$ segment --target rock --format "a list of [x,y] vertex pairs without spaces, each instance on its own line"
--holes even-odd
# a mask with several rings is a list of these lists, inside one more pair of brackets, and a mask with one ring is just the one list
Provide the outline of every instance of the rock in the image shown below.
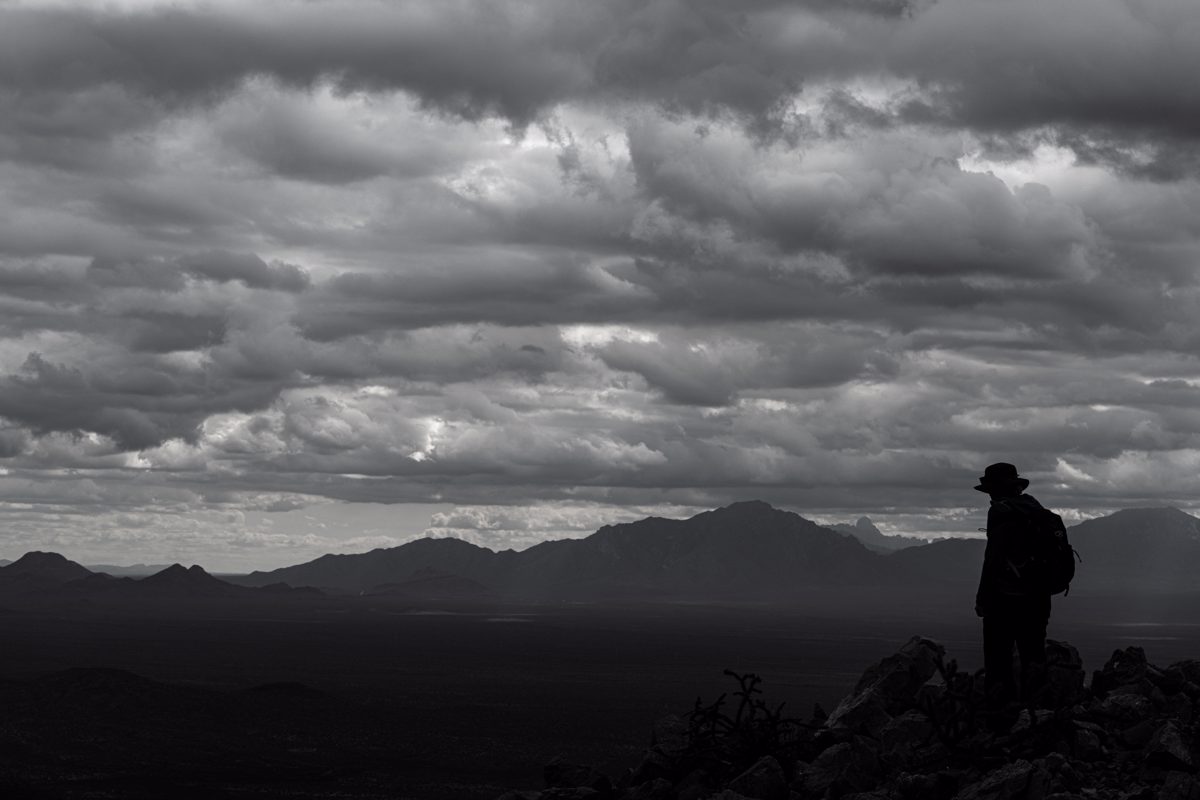
[[659,748],[653,747],[646,751],[638,765],[634,768],[629,776],[629,785],[637,785],[660,778],[667,779],[672,778],[673,760]]
[[757,800],[787,800],[788,789],[783,770],[778,761],[773,756],[764,756],[752,766],[729,782],[728,788]]
[[1107,697],[1097,705],[1096,711],[1105,716],[1121,722],[1132,723],[1142,720],[1152,715],[1154,710],[1153,703],[1144,697],[1136,694],[1114,694]]
[[1188,683],[1188,679],[1182,668],[1178,664],[1174,664],[1158,672],[1158,677],[1154,679],[1154,684],[1167,695],[1172,695],[1182,692],[1184,686]]
[[543,790],[538,796],[538,800],[600,800],[604,795],[597,791],[588,787],[561,787]]
[[956,773],[941,771],[936,773],[928,774],[917,773],[913,774],[905,773],[900,774],[893,782],[895,793],[901,800],[948,800],[956,794],[959,788],[961,776]]
[[1167,669],[1179,672],[1183,677],[1185,681],[1200,685],[1200,660],[1195,660],[1189,659],[1176,662]]
[[[1035,770],[1043,771],[1046,777],[1044,785],[1045,793],[1049,794],[1079,791],[1083,785],[1083,779],[1068,758],[1058,753],[1053,753],[1034,762]],[[1033,788],[1031,780],[1031,787],[1030,796],[1034,796]]]
[[1200,784],[1194,776],[1182,771],[1169,771],[1166,776],[1155,800],[1200,800]]
[[1030,762],[1022,759],[995,769],[988,773],[980,780],[965,787],[955,795],[955,800],[1013,800],[1024,796],[1034,772],[1034,767]]
[[639,785],[628,790],[620,796],[622,800],[671,800],[675,797],[672,784],[667,780],[659,778]]
[[1120,740],[1126,746],[1132,749],[1140,749],[1146,746],[1160,726],[1159,722],[1147,719],[1134,723],[1120,732]]
[[909,760],[915,752],[929,741],[933,734],[933,725],[924,713],[914,710],[905,713],[890,720],[880,731],[880,757],[893,763],[902,763]]
[[910,639],[895,654],[886,657],[866,670],[859,679],[852,693],[842,700],[828,718],[826,724],[829,729],[849,731],[877,738],[893,716],[913,708],[916,704],[917,693],[937,670],[938,661],[944,657],[944,648],[936,642],[917,636]]
[[857,737],[852,741],[835,744],[822,752],[800,778],[802,790],[814,795],[821,796],[832,789],[835,796],[849,792],[868,791],[875,788],[880,767],[877,755],[870,742],[862,737]]
[[1078,650],[1067,642],[1055,640],[1046,640],[1046,667],[1045,682],[1039,697],[1039,707],[1058,708],[1074,705],[1084,694],[1085,673]]
[[1116,800],[1155,800],[1155,793],[1150,787],[1144,786],[1136,786],[1133,788],[1124,790],[1116,794]]
[[1049,721],[1054,719],[1055,713],[1048,709],[1035,709],[1035,713],[1032,718],[1028,709],[1022,709],[1019,713],[1015,722],[1011,728],[1010,733],[1014,734],[1021,733],[1045,724]]
[[1102,744],[1096,733],[1090,730],[1079,728],[1075,732],[1074,748],[1073,752],[1076,758],[1084,762],[1090,762],[1100,760],[1105,754]]
[[885,727],[893,719],[887,710],[888,700],[882,692],[872,686],[863,691],[852,694],[843,699],[829,716],[826,725],[832,730],[843,730],[878,738]]
[[1146,748],[1147,762],[1152,765],[1175,771],[1195,772],[1195,762],[1188,742],[1174,721],[1168,721],[1156,731]]
[[917,691],[936,673],[938,662],[944,658],[945,650],[940,643],[915,635],[894,654],[885,658],[865,671],[856,685],[853,694],[858,695],[874,688],[885,702],[886,710],[891,714],[901,713],[913,707]]
[[688,739],[688,724],[683,718],[677,715],[668,715],[655,721],[652,727],[651,738],[652,746],[656,746],[665,752],[677,752],[686,748]]
[[1098,695],[1103,696],[1115,688],[1129,684],[1134,684],[1148,677],[1148,664],[1143,647],[1130,646],[1122,650],[1116,650],[1102,669],[1093,674],[1092,691]]
[[606,795],[612,793],[613,787],[612,782],[607,776],[590,766],[571,763],[564,760],[560,757],[556,757],[543,768],[543,778],[547,788],[560,788],[587,787]]
[[716,783],[713,778],[706,770],[698,768],[692,771],[676,784],[674,788],[679,800],[697,800],[706,799],[720,788]]

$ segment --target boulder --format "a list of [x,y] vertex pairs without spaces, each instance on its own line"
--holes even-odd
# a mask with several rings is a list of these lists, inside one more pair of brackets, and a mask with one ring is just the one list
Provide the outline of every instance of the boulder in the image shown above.
[[1195,761],[1188,741],[1179,727],[1174,721],[1167,721],[1154,733],[1145,750],[1148,764],[1176,771],[1195,772]]
[[893,763],[903,763],[911,759],[915,752],[927,744],[933,738],[933,725],[925,714],[914,709],[892,719],[882,729],[880,735],[880,756],[886,761]]
[[1200,784],[1194,776],[1182,771],[1171,771],[1166,774],[1156,800],[1200,800]]
[[937,672],[937,665],[944,657],[946,651],[940,643],[915,635],[894,654],[886,657],[865,671],[856,685],[853,694],[858,695],[874,689],[884,701],[887,711],[892,714],[900,713],[914,706],[917,691]]
[[1182,675],[1185,681],[1200,685],[1200,660],[1189,659],[1176,662],[1167,669],[1176,671]]
[[590,788],[605,795],[611,794],[613,790],[612,782],[607,776],[590,766],[577,764],[566,761],[560,757],[556,757],[543,767],[543,779],[547,788],[561,788],[584,787]]
[[1053,720],[1055,716],[1054,712],[1048,709],[1036,709],[1032,718],[1028,709],[1022,709],[1018,714],[1016,720],[1010,729],[1010,733],[1016,734],[1028,731],[1033,728],[1042,726]]
[[829,716],[825,726],[834,731],[847,731],[877,738],[881,735],[882,731],[891,721],[893,717],[887,712],[888,699],[881,691],[874,687],[869,687],[863,691],[852,694],[843,699]]
[[1101,760],[1105,755],[1104,748],[1099,737],[1094,731],[1083,728],[1077,728],[1075,733],[1073,754],[1079,761],[1090,762]]
[[920,636],[914,636],[894,654],[886,657],[866,670],[860,678],[851,694],[842,700],[827,719],[826,726],[832,730],[845,730],[878,738],[893,716],[911,709],[916,705],[917,693],[937,671],[937,665],[944,656],[944,647],[938,643]]
[[1045,681],[1038,704],[1045,708],[1059,708],[1073,705],[1084,696],[1085,673],[1078,650],[1067,642],[1055,640],[1046,640],[1046,664]]
[[1150,719],[1144,719],[1125,728],[1120,733],[1120,740],[1127,748],[1138,749],[1145,747],[1153,737],[1160,726],[1160,722]]
[[894,779],[895,795],[902,800],[950,800],[957,792],[962,778],[958,773],[947,771],[941,771],[933,773],[902,773]]
[[672,800],[675,796],[672,784],[667,780],[659,778],[641,784],[630,789],[621,795],[622,800]]
[[1021,759],[994,769],[979,780],[968,785],[958,792],[953,800],[1013,800],[1024,796],[1035,771],[1034,766],[1028,761]]
[[1148,676],[1148,662],[1143,648],[1133,646],[1120,650],[1116,650],[1102,669],[1093,673],[1092,691],[1099,696],[1104,696],[1115,688],[1137,683]]
[[560,787],[543,790],[538,796],[538,800],[601,800],[605,795],[595,790],[588,787]]
[[655,746],[666,752],[677,752],[686,748],[688,740],[688,724],[683,718],[677,715],[667,715],[656,720],[652,726],[651,737],[652,746]]
[[855,737],[852,741],[835,744],[824,750],[798,779],[803,791],[816,796],[821,796],[831,791],[836,796],[850,792],[863,792],[876,788],[880,770],[879,760],[873,742],[863,737]]
[[787,800],[788,788],[782,767],[774,757],[768,755],[763,757],[744,772],[730,781],[727,788],[757,800]]
[[706,770],[698,768],[688,774],[676,784],[674,788],[678,800],[706,800],[715,792],[719,791],[720,787],[712,775]]
[[1132,724],[1147,718],[1154,713],[1154,705],[1149,699],[1137,694],[1130,694],[1120,693],[1110,695],[1102,700],[1096,707],[1096,711],[1102,715],[1124,723]]

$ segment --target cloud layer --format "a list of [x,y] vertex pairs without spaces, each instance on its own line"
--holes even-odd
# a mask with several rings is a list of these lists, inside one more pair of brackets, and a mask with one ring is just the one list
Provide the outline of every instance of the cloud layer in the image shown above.
[[[972,481],[989,461],[1015,461],[1043,499],[1080,517],[1138,503],[1195,506],[1200,444],[1200,258],[1199,14],[1188,0],[1029,2],[726,2],[533,0],[498,3],[273,0],[265,3],[0,4],[0,505],[9,517],[3,555],[57,543],[115,559],[178,553],[259,567],[290,561],[289,554],[398,542],[427,530],[504,548],[650,513],[677,514],[751,496],[827,518],[866,513],[894,532],[972,532],[980,512]],[[384,534],[327,533],[293,513],[284,532],[270,518],[309,506],[349,519],[366,504],[433,504],[435,518]]]

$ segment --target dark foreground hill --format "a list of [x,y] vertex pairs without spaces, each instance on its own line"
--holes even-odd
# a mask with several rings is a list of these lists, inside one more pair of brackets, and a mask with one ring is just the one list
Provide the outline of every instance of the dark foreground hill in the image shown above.
[[639,763],[612,778],[591,766],[553,760],[543,771],[544,790],[506,792],[499,800],[549,800],[590,797],[618,800],[717,798],[724,800],[825,800],[836,797],[863,800],[1081,800],[1086,797],[1107,800],[1191,800],[1199,795],[1200,739],[1192,714],[1200,695],[1200,662],[1189,659],[1162,669],[1149,663],[1139,646],[1117,650],[1087,686],[1079,653],[1066,642],[1049,641],[1045,684],[1005,715],[985,716],[981,676],[959,672],[938,642],[915,636],[898,651],[867,669],[852,690],[828,716],[818,708],[811,719],[790,718],[762,698],[758,675],[726,672],[739,683],[730,703],[697,704],[687,717],[670,716],[657,723],[653,742]]

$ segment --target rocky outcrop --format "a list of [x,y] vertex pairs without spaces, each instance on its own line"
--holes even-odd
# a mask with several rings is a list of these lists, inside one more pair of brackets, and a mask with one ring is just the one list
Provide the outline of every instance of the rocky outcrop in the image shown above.
[[1183,661],[1162,669],[1148,662],[1141,648],[1118,649],[1087,685],[1078,652],[1066,642],[1048,641],[1045,677],[1035,694],[1011,709],[1013,723],[998,732],[983,724],[982,673],[962,673],[937,642],[916,636],[894,653],[866,670],[851,693],[827,716],[817,710],[811,720],[790,719],[762,700],[757,676],[728,673],[740,683],[732,702],[700,703],[686,716],[665,718],[656,725],[651,745],[639,764],[612,780],[589,767],[556,761],[546,768],[546,789],[507,793],[502,800],[553,800],[570,797],[603,800],[1200,800],[1200,661]]

